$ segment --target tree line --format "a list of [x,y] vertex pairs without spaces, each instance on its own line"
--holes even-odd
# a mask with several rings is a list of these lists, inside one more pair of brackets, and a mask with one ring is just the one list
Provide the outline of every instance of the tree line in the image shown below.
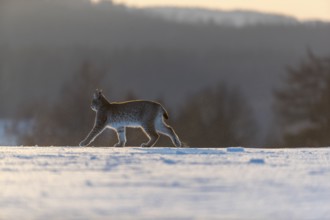
[[[274,92],[274,113],[279,133],[273,137],[272,147],[317,147],[330,145],[330,57],[317,57],[310,51],[306,59],[297,66],[287,68],[286,75],[281,84]],[[210,147],[243,146],[257,147],[257,135],[260,131],[253,110],[243,94],[239,89],[229,85],[222,81],[212,86],[190,95],[175,114],[169,109],[170,121],[180,137],[189,147]],[[89,107],[93,91],[97,88],[102,88],[111,101],[111,92],[108,88],[104,87],[102,83],[106,75],[104,70],[95,68],[91,62],[84,62],[69,81],[63,85],[59,98],[50,104],[42,102],[26,105],[21,108],[17,120],[27,120],[31,122],[28,129],[18,129],[19,123],[13,123],[7,132],[18,137],[18,144],[27,145],[77,145],[85,136],[93,125],[94,113]],[[139,129],[128,129],[127,133],[128,145],[138,145],[147,139]],[[109,131],[104,133],[95,141],[94,146],[112,146],[117,140],[114,132]],[[157,146],[169,146],[172,144],[165,138],[161,138]],[[134,93],[128,92],[124,100],[138,99]],[[165,102],[161,100],[157,100],[166,106]]]
[[[59,99],[49,105],[42,103],[34,103],[21,108],[21,114],[16,118],[20,121],[29,118],[31,122],[27,130],[23,130],[16,128],[20,123],[13,123],[13,126],[8,131],[18,137],[19,144],[26,145],[70,145],[74,146],[78,144],[80,140],[84,138],[92,126],[94,121],[94,113],[90,108],[90,103],[94,90],[101,87],[105,76],[105,72],[98,70],[89,62],[84,62],[81,67],[76,73],[70,81],[63,85]],[[181,110],[176,114],[169,110],[171,123],[181,138],[188,146],[217,147],[220,143],[222,146],[229,145],[243,145],[252,144],[256,133],[256,123],[252,115],[252,110],[240,92],[234,89],[230,88],[224,83],[220,83],[213,88],[208,88],[191,96],[183,106]],[[139,129],[128,129],[127,133],[128,145],[138,145],[147,139]],[[106,146],[113,145],[117,141],[114,132],[108,131],[101,135],[94,144],[97,146]],[[165,138],[161,138],[158,144],[166,146],[172,144]],[[132,92],[128,92],[125,99],[129,100],[138,98]],[[111,102],[111,92],[104,87],[104,92]],[[158,101],[164,104],[162,100]]]

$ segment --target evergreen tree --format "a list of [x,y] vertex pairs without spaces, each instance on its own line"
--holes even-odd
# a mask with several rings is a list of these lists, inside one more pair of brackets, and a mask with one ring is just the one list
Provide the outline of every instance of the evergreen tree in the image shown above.
[[283,141],[287,146],[294,147],[312,146],[313,147],[330,145],[330,61],[330,57],[324,58],[317,57],[309,51],[308,59],[295,68],[288,68],[286,77],[283,86],[275,92],[276,101],[275,103],[277,115],[280,120],[280,125],[282,132]]

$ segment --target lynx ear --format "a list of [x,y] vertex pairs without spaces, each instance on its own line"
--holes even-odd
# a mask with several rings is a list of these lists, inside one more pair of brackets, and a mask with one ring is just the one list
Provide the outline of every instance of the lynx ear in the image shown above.
[[98,99],[99,98],[99,94],[100,94],[98,89],[97,88],[93,95],[94,100],[95,99]]
[[96,99],[102,96],[102,90],[96,89],[96,91],[94,93],[93,98]]

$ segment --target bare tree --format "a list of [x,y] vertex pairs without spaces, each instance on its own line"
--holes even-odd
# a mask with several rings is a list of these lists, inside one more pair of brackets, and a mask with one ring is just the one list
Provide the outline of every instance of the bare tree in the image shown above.
[[90,128],[93,123],[94,117],[93,113],[90,108],[91,95],[96,88],[99,88],[105,75],[104,71],[97,70],[88,62],[84,62],[78,72],[74,75],[72,79],[65,84],[62,88],[58,100],[52,104],[46,104],[47,102],[41,102],[21,108],[21,115],[24,115],[24,118],[31,118],[28,131],[16,128],[20,123],[13,124],[15,128],[10,130],[15,131],[18,138],[18,143],[25,145],[77,145],[82,138],[87,134]]
[[247,146],[252,144],[255,140],[257,128],[256,122],[254,119],[252,111],[242,94],[237,90],[228,88],[224,83],[220,83],[216,88],[207,89],[191,97],[184,106],[177,120],[178,133],[181,138],[190,146],[214,147],[243,145]]

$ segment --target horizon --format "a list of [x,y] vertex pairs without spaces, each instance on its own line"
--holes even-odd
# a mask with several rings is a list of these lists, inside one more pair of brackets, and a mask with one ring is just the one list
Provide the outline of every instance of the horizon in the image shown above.
[[[225,1],[205,0],[195,0],[193,1],[185,0],[178,2],[174,0],[113,0],[114,3],[119,4],[123,4],[130,7],[144,8],[153,7],[174,7],[197,8],[201,8],[215,10],[231,11],[234,10],[243,10],[254,11],[263,13],[278,14],[286,16],[291,16],[297,19],[302,21],[309,20],[318,20],[326,22],[330,22],[330,2],[326,0],[316,0],[302,3],[300,0],[291,0],[289,5],[287,1],[281,0],[271,0],[267,1],[259,0],[251,0],[248,2],[244,0]],[[91,0],[91,2],[97,3],[105,0]],[[295,7],[291,7],[293,4]]]

